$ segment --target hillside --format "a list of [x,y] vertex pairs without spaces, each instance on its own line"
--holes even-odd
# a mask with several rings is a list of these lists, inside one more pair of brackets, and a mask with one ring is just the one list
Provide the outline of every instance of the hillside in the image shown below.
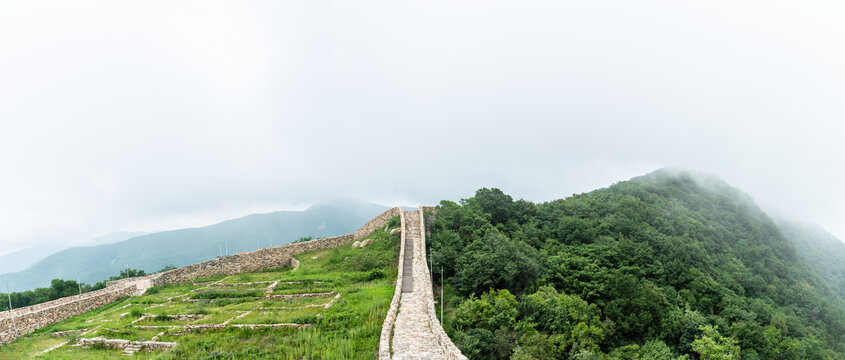
[[0,283],[7,283],[13,292],[49,286],[51,279],[75,279],[79,277],[84,283],[92,283],[109,278],[127,267],[153,272],[169,265],[180,267],[212,259],[228,249],[228,254],[289,243],[305,236],[325,237],[348,233],[387,208],[379,205],[349,201],[337,201],[313,206],[304,211],[284,211],[265,214],[256,214],[204,227],[161,232],[132,238],[118,243],[87,247],[76,247],[64,250],[44,258],[25,270],[0,276]]
[[143,296],[127,297],[101,308],[40,329],[0,348],[0,359],[125,359],[127,354],[136,359],[349,359],[374,358],[378,345],[380,330],[394,291],[392,282],[396,277],[400,234],[389,235],[389,230],[400,226],[398,215],[389,221],[386,228],[377,230],[363,238],[369,244],[361,249],[348,243],[335,247],[298,254],[296,267],[270,268],[255,272],[199,278],[185,284],[169,284],[152,287]]
[[833,292],[845,303],[845,244],[816,224],[811,223],[778,219],[777,222],[784,235],[794,246],[799,255],[803,258],[814,271],[822,277]]
[[444,327],[463,353],[472,359],[517,359],[580,358],[641,359],[712,358],[715,353],[748,359],[845,359],[845,311],[822,279],[814,273],[777,226],[747,195],[715,178],[694,173],[662,170],[603,189],[541,204],[514,200],[497,189],[480,189],[475,196],[457,203],[444,200],[430,232],[434,279],[445,278],[447,305]]

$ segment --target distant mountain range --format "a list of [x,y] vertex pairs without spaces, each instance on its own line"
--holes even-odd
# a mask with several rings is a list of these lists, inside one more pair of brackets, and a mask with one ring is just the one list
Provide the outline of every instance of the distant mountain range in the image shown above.
[[26,248],[1,256],[0,257],[0,274],[10,273],[23,270],[34,264],[39,260],[59,251],[75,246],[90,246],[113,243],[125,240],[134,237],[149,234],[145,232],[114,232],[75,244],[59,243],[38,245]]
[[[0,275],[0,283],[5,288],[7,282],[11,291],[20,291],[49,286],[51,279],[79,279],[86,283],[92,283],[109,278],[127,267],[153,272],[157,271],[168,265],[184,266],[212,259],[223,253],[233,254],[238,252],[290,243],[302,237],[312,236],[316,238],[339,235],[352,232],[376,215],[389,208],[385,206],[348,200],[339,200],[315,205],[303,211],[284,211],[262,214],[255,214],[209,226],[160,232],[137,236],[118,242],[93,246],[68,248],[44,257],[24,270]],[[15,256],[13,252],[4,257]]]

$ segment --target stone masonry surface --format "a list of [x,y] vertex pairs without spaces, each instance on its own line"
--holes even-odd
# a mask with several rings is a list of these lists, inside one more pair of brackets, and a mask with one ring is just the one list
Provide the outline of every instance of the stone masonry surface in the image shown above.
[[398,311],[403,285],[403,278],[405,251],[406,234],[405,227],[405,220],[404,211],[400,211],[400,227],[402,230],[400,234],[400,251],[398,261],[398,273],[393,297],[381,331],[378,356],[380,360],[390,360],[391,356],[390,345],[391,347],[391,337],[393,333],[394,325]]
[[406,271],[410,269],[413,275],[413,290],[409,292],[401,292],[399,312],[396,318],[392,343],[393,359],[401,360],[408,359],[466,359],[454,345],[442,329],[436,317],[433,301],[432,288],[427,265],[422,210],[404,212],[404,220],[403,229],[405,240],[413,242],[412,266],[404,265]]
[[148,288],[154,285],[170,283],[185,283],[201,277],[223,274],[228,275],[248,271],[257,271],[270,268],[290,266],[294,255],[315,250],[325,249],[363,238],[374,230],[385,226],[389,219],[401,213],[400,208],[392,208],[375,217],[352,234],[320,239],[262,249],[252,252],[245,252],[152,275],[109,282],[105,289],[59,299],[44,303],[7,311],[0,312],[0,344],[6,343],[35,330],[106,305],[129,295],[139,295]]

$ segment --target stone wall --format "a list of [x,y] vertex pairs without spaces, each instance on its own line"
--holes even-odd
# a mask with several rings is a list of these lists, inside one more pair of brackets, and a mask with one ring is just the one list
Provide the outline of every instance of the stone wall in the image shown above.
[[401,215],[401,210],[399,207],[395,207],[388,210],[377,216],[364,225],[353,233],[353,241],[362,239],[377,229],[385,227],[387,223],[392,217]]
[[380,337],[378,356],[380,360],[391,360],[391,355],[390,347],[391,341],[391,337],[396,319],[401,298],[401,294],[403,283],[403,279],[406,235],[404,214],[400,211],[401,232],[400,239],[400,249],[398,267],[398,273],[393,297],[387,314],[384,321]]
[[[435,307],[432,292],[432,296],[426,296],[426,306],[432,331],[446,358],[451,359],[465,360],[467,359],[454,344],[442,328],[436,314],[437,308]],[[424,266],[421,270],[426,275],[421,277],[415,277],[416,282],[418,278],[425,283],[423,288],[433,290],[431,282],[431,278],[428,266]],[[428,211],[431,209],[425,209],[420,205],[420,225],[422,240],[424,245],[426,240],[425,223],[425,218],[424,211]],[[425,264],[425,256],[423,256],[423,261]]]
[[228,275],[274,268],[289,266],[292,256],[300,253],[332,247],[352,241],[354,237],[350,234],[340,236],[325,238],[261,249],[256,251],[248,252],[243,252],[188,266],[167,271],[160,274],[153,282],[157,285],[175,283],[185,283],[193,281],[198,278],[224,274]]
[[85,313],[118,300],[130,294],[136,290],[135,285],[130,286],[112,287],[74,296],[59,299],[44,303],[0,313],[0,344],[14,340],[18,337],[29,333],[39,328],[47,326],[77,315]]

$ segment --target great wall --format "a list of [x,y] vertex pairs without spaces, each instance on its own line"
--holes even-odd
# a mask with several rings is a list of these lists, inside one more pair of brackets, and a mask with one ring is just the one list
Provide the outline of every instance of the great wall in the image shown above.
[[313,240],[266,248],[251,252],[244,252],[155,274],[109,282],[106,288],[91,292],[0,313],[0,346],[38,329],[93,310],[128,296],[142,294],[149,288],[155,285],[186,283],[202,277],[224,274],[228,275],[296,265],[297,261],[293,256],[302,253],[334,247],[364,238],[374,230],[384,227],[391,218],[398,215],[401,223],[400,247],[398,272],[393,299],[383,324],[377,357],[381,360],[396,359],[466,359],[448,337],[437,320],[430,275],[425,254],[425,214],[432,212],[434,208],[421,206],[419,210],[405,211],[397,207],[392,208],[377,216],[351,234]]

